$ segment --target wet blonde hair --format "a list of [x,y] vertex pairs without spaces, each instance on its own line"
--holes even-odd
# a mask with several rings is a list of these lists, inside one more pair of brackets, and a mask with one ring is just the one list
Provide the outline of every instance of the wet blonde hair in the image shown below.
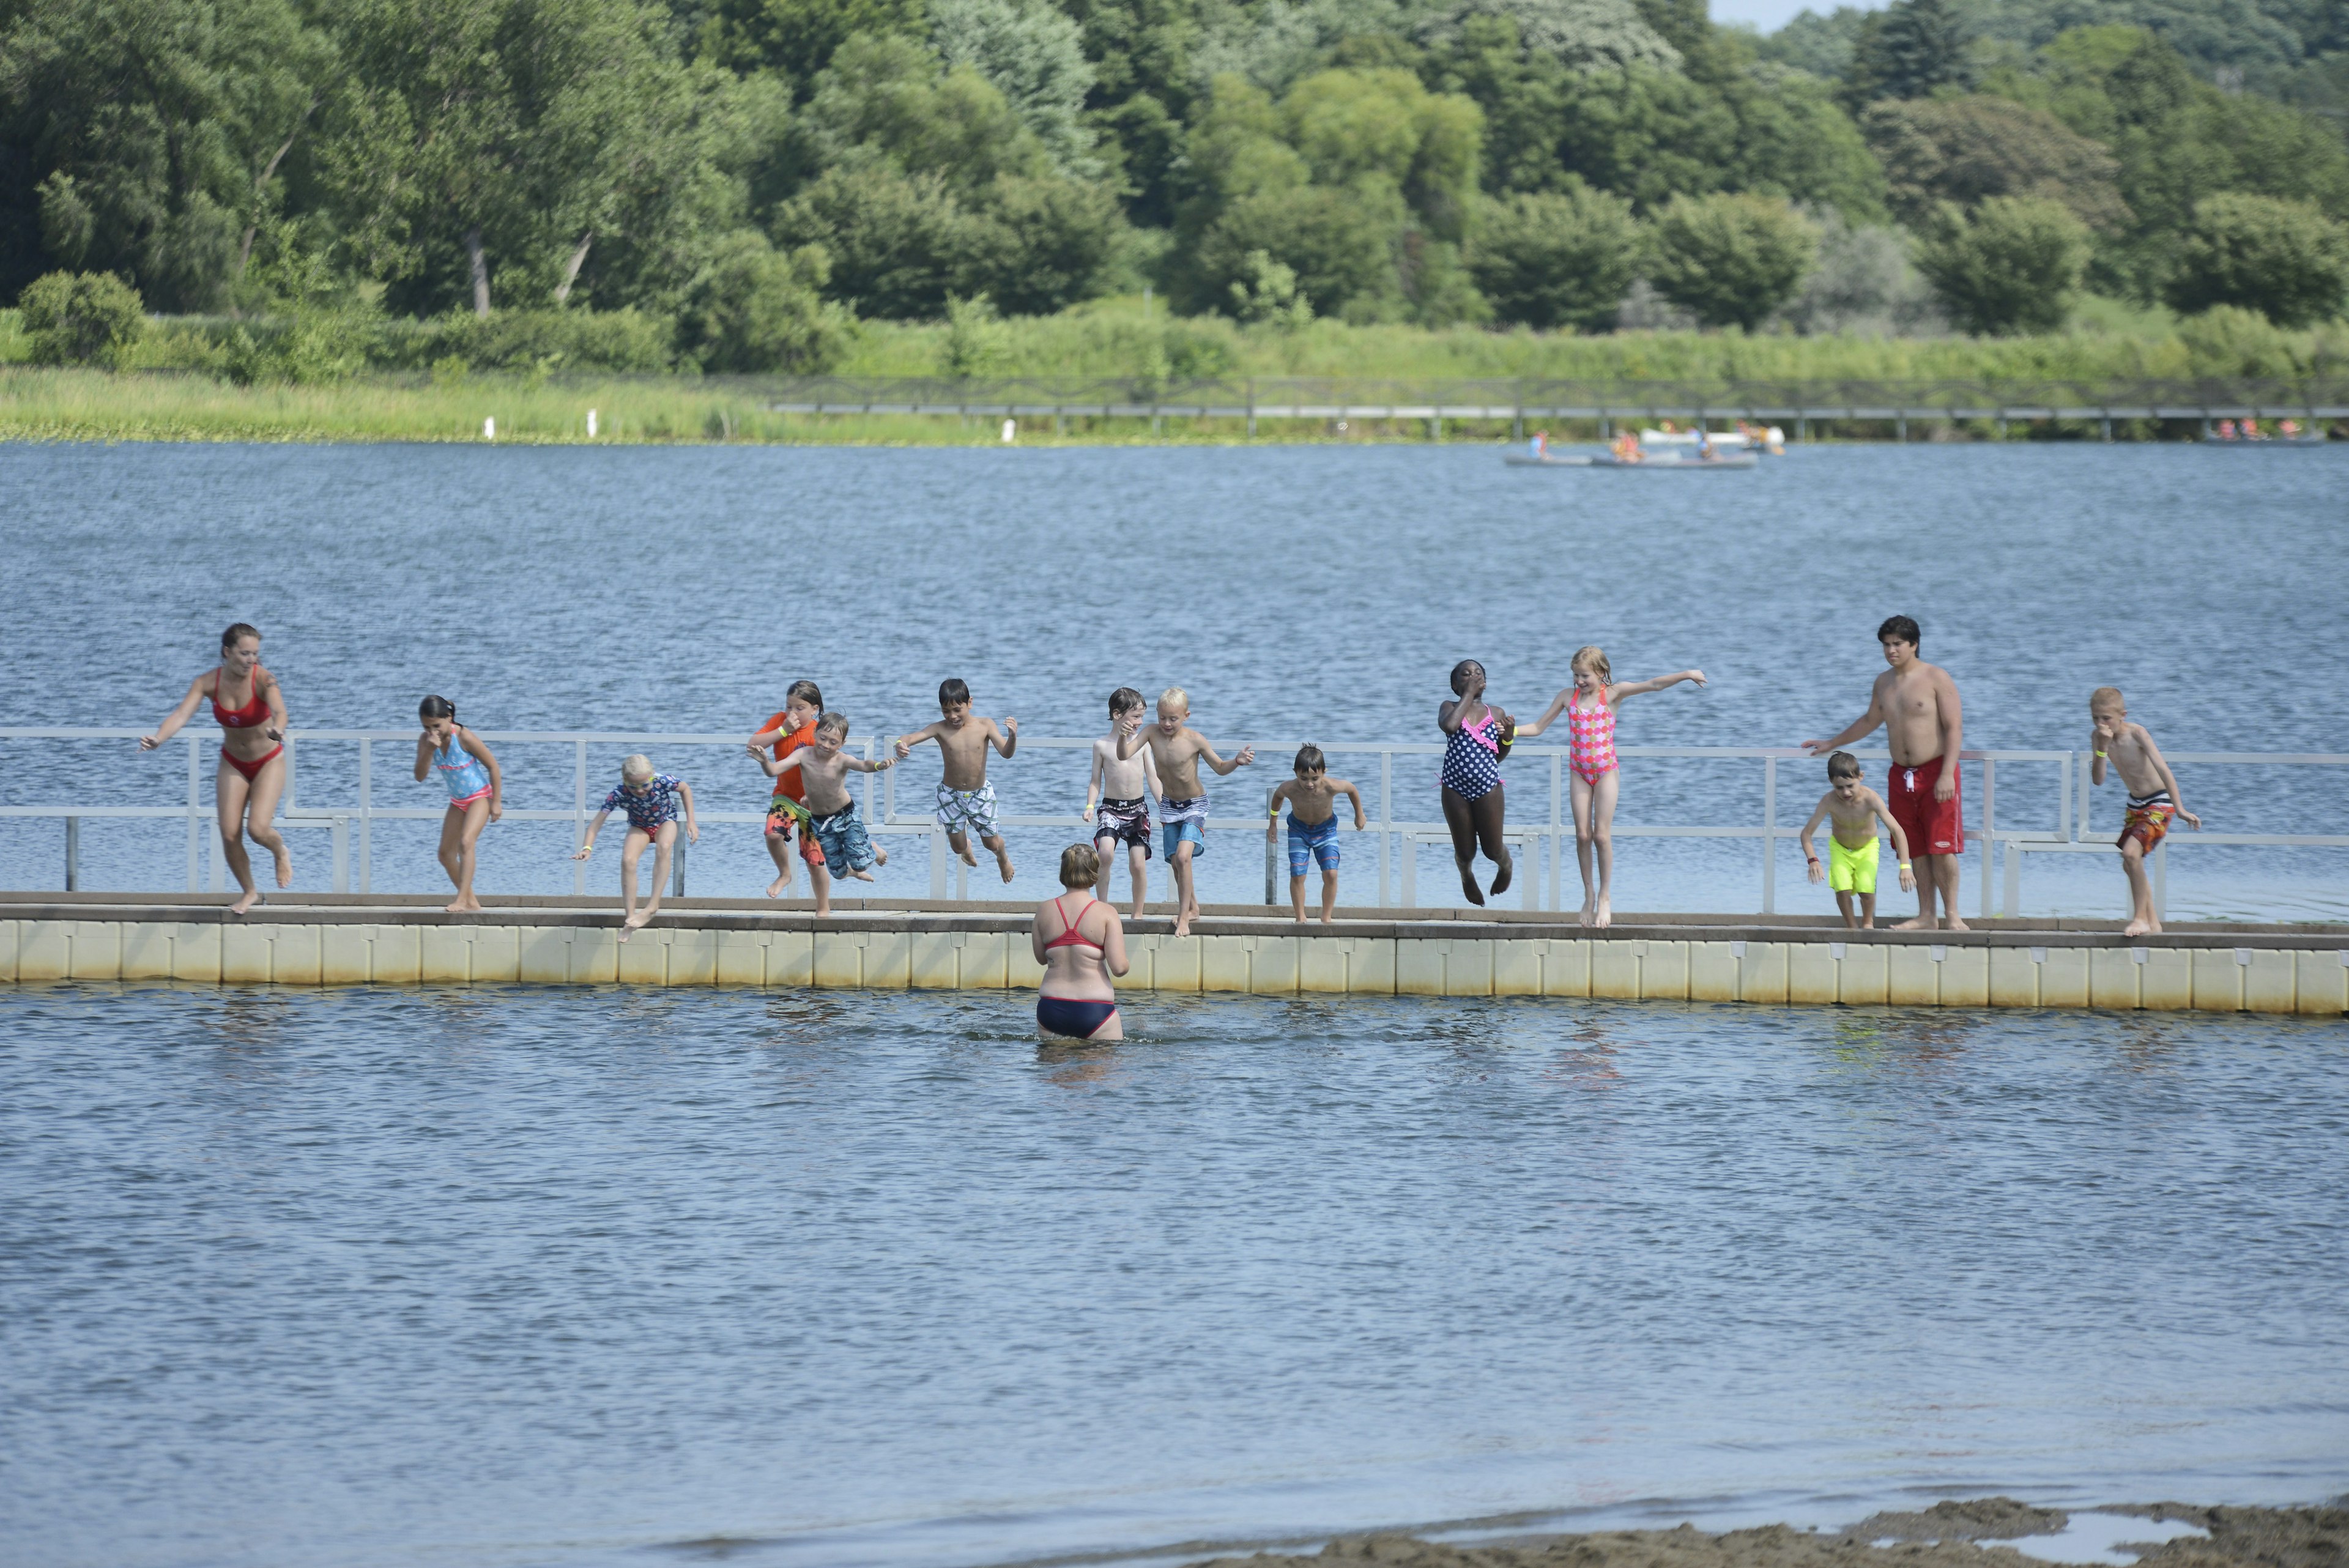
[[1588,669],[1596,673],[1603,684],[1611,682],[1611,667],[1603,649],[1595,645],[1585,645],[1575,653],[1570,662],[1570,670],[1578,671]]
[[640,782],[655,777],[656,769],[647,754],[634,753],[625,758],[622,764],[622,773],[625,779]]
[[1178,705],[1183,712],[1187,715],[1189,711],[1189,701],[1186,691],[1178,686],[1170,686],[1162,692],[1158,699],[1158,706],[1164,707],[1169,704]]
[[2126,704],[2122,692],[2116,687],[2106,686],[2095,689],[2090,696],[2089,704],[2092,711],[2101,707],[2110,707],[2125,711]]
[[1099,853],[1092,844],[1078,842],[1065,847],[1060,860],[1059,878],[1062,886],[1069,888],[1091,888],[1097,883],[1100,868]]

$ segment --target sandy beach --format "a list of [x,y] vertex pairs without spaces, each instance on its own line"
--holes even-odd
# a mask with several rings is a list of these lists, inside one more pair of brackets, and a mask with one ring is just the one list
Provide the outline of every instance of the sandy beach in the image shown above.
[[[2042,1563],[1999,1542],[2063,1532],[2071,1518],[2064,1510],[2036,1508],[2007,1498],[1940,1502],[1922,1511],[1877,1514],[1837,1533],[1775,1525],[1710,1535],[1689,1525],[1668,1531],[1623,1531],[1518,1538],[1460,1545],[1429,1542],[1401,1532],[1340,1537],[1312,1556],[1264,1552],[1205,1560],[1191,1568],[1285,1568],[1290,1564],[1365,1562],[1419,1568],[1820,1568],[1883,1564],[1909,1568],[1982,1568],[1985,1549],[2012,1568]],[[2190,1525],[2208,1533],[2148,1544],[2137,1561],[2161,1568],[2341,1568],[2349,1552],[2349,1508],[2327,1506],[2286,1509],[2162,1504],[2116,1505],[2095,1511]]]

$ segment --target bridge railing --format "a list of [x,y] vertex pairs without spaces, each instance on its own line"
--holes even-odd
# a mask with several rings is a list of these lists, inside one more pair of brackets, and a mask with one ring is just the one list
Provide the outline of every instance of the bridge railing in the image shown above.
[[[2025,856],[2115,852],[2111,840],[2089,835],[2089,755],[2075,751],[1988,749],[1962,752],[1971,776],[1964,795],[1980,915],[2020,912]],[[378,824],[440,820],[446,805],[398,805],[378,796],[387,782],[409,790],[416,730],[312,729],[288,734],[289,779],[278,820],[284,827],[328,833],[336,892],[371,892]],[[1619,746],[1624,759],[1749,764],[1759,772],[1759,818],[1728,823],[1615,823],[1616,837],[1745,841],[1754,846],[1759,912],[1778,912],[1778,842],[1798,836],[1818,763],[1794,747]],[[1396,764],[1441,755],[1438,743],[1318,741],[1334,769],[1359,774],[1375,850],[1379,906],[1420,909],[1417,850],[1450,841],[1441,819],[1399,814]],[[0,819],[56,819],[64,825],[63,886],[78,888],[81,825],[112,819],[185,821],[184,884],[190,892],[225,887],[213,808],[203,789],[218,737],[192,731],[171,742],[183,756],[184,802],[144,806],[63,802],[0,805]],[[1506,832],[1532,858],[1514,890],[1525,909],[1565,909],[1576,846],[1562,746],[1527,742],[1513,748],[1506,772],[1515,800],[1536,794],[1537,809],[1513,815]],[[568,823],[575,847],[602,797],[601,781],[626,752],[712,748],[741,759],[740,734],[479,731],[493,746],[567,747],[572,763],[568,802],[508,800],[506,821]],[[923,840],[932,898],[968,898],[968,867],[953,855],[925,804],[901,805],[897,769],[853,776],[866,823],[874,835]],[[2167,837],[2151,859],[2158,906],[2166,907],[2169,849],[2251,846],[2349,850],[2349,836],[2209,831]],[[2174,753],[2173,766],[2204,769],[2349,767],[2349,753]],[[349,795],[322,804],[303,792],[303,763],[324,752],[345,751]],[[119,742],[129,752],[141,730],[0,726],[0,742]],[[1070,800],[1081,799],[1093,740],[1021,735],[1021,753],[1073,753],[1062,779]],[[1210,829],[1263,831],[1267,791],[1226,785],[1217,797],[1258,802],[1248,814],[1211,816]],[[1004,827],[1063,828],[1081,837],[1087,826],[1077,813],[1005,813],[998,820]],[[763,813],[719,807],[697,809],[704,823],[762,823]],[[1283,891],[1277,843],[1266,848],[1266,901],[1278,902]],[[1804,764],[1796,798],[1781,800],[1782,763]],[[849,750],[871,759],[888,741],[872,735],[850,738]],[[1257,741],[1267,757],[1286,756],[1297,742]],[[674,890],[684,891],[686,853],[674,856]],[[573,866],[573,892],[586,893],[588,867]],[[1434,908],[1457,903],[1444,877]],[[2001,826],[2002,810],[2010,823],[2025,818],[2054,826]],[[1889,761],[1887,752],[1857,751],[1861,761]],[[379,747],[399,759],[388,779]]]

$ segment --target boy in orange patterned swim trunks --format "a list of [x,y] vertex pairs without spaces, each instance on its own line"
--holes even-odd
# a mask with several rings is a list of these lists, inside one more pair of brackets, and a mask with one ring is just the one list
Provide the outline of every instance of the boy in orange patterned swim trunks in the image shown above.
[[2109,762],[2130,793],[2123,829],[2117,842],[2133,898],[2133,915],[2124,932],[2130,937],[2161,930],[2143,861],[2165,837],[2172,818],[2181,818],[2199,831],[2201,819],[2182,807],[2178,782],[2147,729],[2127,720],[2123,694],[2116,688],[2103,686],[2091,694],[2093,783],[2102,784]]

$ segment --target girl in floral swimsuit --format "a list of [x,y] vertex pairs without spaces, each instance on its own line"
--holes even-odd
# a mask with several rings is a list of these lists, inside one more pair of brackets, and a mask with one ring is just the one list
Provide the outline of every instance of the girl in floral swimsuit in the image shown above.
[[[1563,710],[1570,733],[1571,804],[1576,830],[1578,860],[1587,895],[1580,914],[1580,923],[1604,928],[1611,924],[1611,821],[1618,797],[1619,776],[1614,742],[1618,707],[1626,699],[1689,680],[1701,687],[1706,683],[1702,671],[1694,669],[1639,682],[1611,683],[1611,670],[1603,649],[1588,645],[1575,653],[1571,665],[1575,684],[1558,696],[1544,718],[1545,725]],[[1594,857],[1599,870],[1595,888],[1593,878]]]
[[1520,729],[1506,712],[1484,701],[1486,675],[1482,664],[1470,659],[1455,666],[1450,680],[1455,697],[1439,706],[1438,723],[1447,741],[1440,773],[1442,806],[1452,837],[1465,897],[1474,904],[1484,905],[1486,897],[1475,880],[1473,861],[1479,845],[1497,867],[1490,890],[1495,896],[1507,890],[1513,877],[1513,864],[1504,838],[1505,802],[1499,763],[1516,740],[1540,734],[1554,712],[1538,724]]

